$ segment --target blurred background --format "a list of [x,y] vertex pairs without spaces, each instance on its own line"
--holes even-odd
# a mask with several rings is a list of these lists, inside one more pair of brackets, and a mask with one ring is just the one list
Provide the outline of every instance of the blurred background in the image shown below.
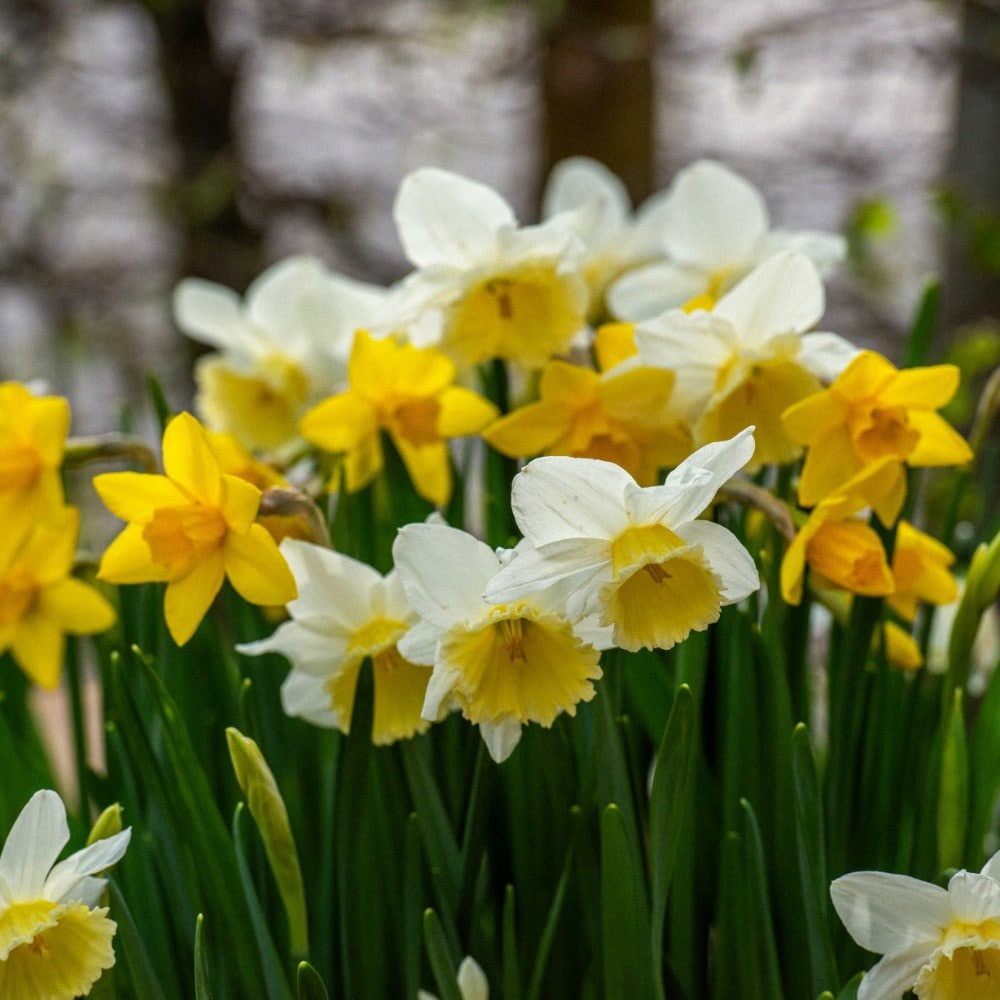
[[778,226],[839,230],[849,235],[850,260],[833,281],[824,327],[896,356],[928,274],[943,278],[943,318],[934,352],[939,359],[961,342],[967,364],[985,369],[1000,359],[1000,9],[996,0],[492,0],[6,0],[0,7],[0,378],[41,379],[73,401],[75,434],[115,427],[119,402],[147,412],[142,381],[149,370],[159,374],[174,406],[187,405],[194,350],[172,325],[168,298],[178,279],[195,274],[241,290],[270,262],[293,253],[315,253],[336,269],[370,281],[392,282],[407,270],[391,221],[392,198],[403,175],[419,165],[438,164],[492,184],[513,203],[522,221],[534,221],[548,168],[565,155],[597,156],[623,177],[636,200],[665,185],[676,170],[701,156],[721,159],[762,188]]

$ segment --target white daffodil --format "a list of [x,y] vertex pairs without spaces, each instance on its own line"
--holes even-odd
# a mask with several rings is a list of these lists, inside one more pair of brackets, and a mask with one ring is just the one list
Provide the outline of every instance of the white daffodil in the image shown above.
[[286,606],[292,619],[282,624],[270,638],[236,646],[238,651],[252,655],[275,652],[284,655],[294,666],[280,689],[285,712],[321,726],[349,732],[359,672],[365,658],[371,659],[374,683],[373,742],[382,746],[427,730],[429,722],[420,717],[430,673],[426,666],[417,666],[402,655],[397,644],[417,620],[395,570],[384,577],[365,564],[321,546],[286,538],[280,548],[295,578],[299,596]]
[[295,256],[270,267],[251,284],[243,300],[227,287],[199,279],[187,278],[176,287],[173,303],[175,320],[179,328],[190,337],[219,351],[201,358],[196,367],[199,412],[212,430],[232,433],[248,448],[275,449],[294,439],[298,420],[308,407],[335,391],[343,379],[355,331],[377,321],[385,296],[385,290],[329,272],[317,259]]
[[664,254],[662,235],[667,222],[668,199],[666,191],[652,196],[633,213],[628,193],[622,180],[598,161],[580,156],[562,160],[552,169],[543,197],[542,217],[546,220],[571,211],[584,247],[582,269],[591,293],[591,319],[602,313],[604,293],[610,283],[628,269],[662,258]]
[[1000,853],[993,856],[978,874],[961,870],[951,877],[947,889],[906,876],[872,871],[851,873],[833,881],[830,891],[834,906],[849,933],[861,947],[884,956],[863,978],[858,991],[858,1000],[899,1000],[909,990],[920,1000],[995,1000],[1000,994]]
[[0,856],[0,996],[7,1000],[68,1000],[86,994],[115,959],[111,942],[117,927],[99,904],[106,881],[93,876],[121,860],[132,834],[128,829],[95,843],[58,863],[57,858],[70,838],[64,805],[56,792],[45,790],[34,793],[11,828]]
[[801,446],[787,434],[780,418],[786,408],[821,389],[821,381],[832,381],[858,352],[847,340],[833,333],[807,333],[820,319],[826,303],[822,283],[814,264],[801,253],[784,252],[769,259],[744,278],[709,311],[697,309],[692,312],[674,309],[636,326],[634,336],[642,364],[675,370],[678,390],[683,392],[693,415],[696,444],[724,440],[752,422],[757,428],[757,447],[753,466],[791,461],[801,454]]
[[522,551],[486,586],[487,601],[510,602],[557,585],[569,594],[566,613],[575,621],[596,612],[601,626],[613,626],[613,644],[625,649],[668,648],[717,620],[722,606],[737,602],[759,587],[759,576],[751,556],[730,532],[717,523],[695,519],[711,503],[721,485],[748,462],[755,446],[750,427],[731,440],[706,446],[681,463],[660,486],[641,488],[620,466],[592,459],[549,457],[533,460],[514,479],[511,502],[519,527],[531,546]]
[[844,257],[846,245],[842,236],[822,232],[770,230],[767,207],[758,188],[720,163],[703,159],[678,172],[669,190],[662,213],[661,250],[670,261],[640,268],[622,277],[610,288],[607,299],[614,315],[632,321],[647,319],[669,309],[693,302],[709,308],[725,291],[757,265],[781,250],[795,250],[807,255],[823,274]]
[[524,594],[511,603],[483,600],[483,592],[502,567],[501,557],[481,541],[466,533],[440,524],[413,524],[401,528],[392,551],[406,593],[421,619],[400,641],[400,652],[415,663],[434,664],[423,708],[424,719],[436,719],[443,708],[454,703],[468,720],[478,726],[492,758],[499,763],[506,759],[517,745],[523,724],[535,722],[548,728],[562,711],[574,715],[578,703],[594,697],[593,681],[601,677],[598,651],[575,632],[557,595]]
[[394,207],[394,217],[406,255],[417,269],[399,288],[390,311],[397,326],[407,316],[410,339],[419,346],[438,344],[463,368],[491,358],[503,358],[536,368],[555,354],[563,353],[585,324],[588,294],[580,269],[582,248],[571,213],[564,213],[540,225],[519,228],[511,206],[496,192],[484,185],[438,168],[422,168],[408,175],[402,182]]
[[[484,972],[475,960],[468,956],[460,964],[456,977],[459,990],[462,1000],[489,1000],[489,986]],[[418,990],[418,1000],[439,1000],[435,995],[423,990]]]

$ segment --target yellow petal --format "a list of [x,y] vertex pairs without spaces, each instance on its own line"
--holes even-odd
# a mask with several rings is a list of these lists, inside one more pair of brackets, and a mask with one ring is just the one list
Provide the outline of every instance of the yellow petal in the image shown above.
[[452,383],[455,377],[454,363],[441,352],[432,348],[418,348],[410,344],[401,344],[390,338],[375,339],[367,331],[359,330],[356,334],[348,368],[348,375],[351,389],[372,400],[377,399],[392,391],[403,391],[413,395],[433,395]]
[[883,596],[893,593],[894,583],[881,542],[873,529],[859,520],[827,521],[815,533],[807,544],[807,558],[811,567],[830,583],[854,593],[869,596]]
[[359,444],[345,455],[343,465],[346,490],[352,493],[364,488],[381,472],[384,464],[384,458],[380,434],[376,431],[359,442]]
[[483,439],[495,449],[510,457],[526,457],[538,455],[553,446],[558,439],[569,433],[573,413],[560,403],[543,400],[517,409],[489,426],[482,434]]
[[239,594],[250,603],[268,606],[280,606],[286,604],[297,596],[296,584],[293,576],[271,535],[261,525],[253,524],[247,534],[243,535],[233,532],[228,532],[223,548],[226,574]]
[[378,427],[377,412],[372,404],[356,392],[348,391],[323,401],[306,413],[300,423],[300,432],[305,439],[323,450],[335,453],[347,452],[359,446],[360,442],[377,433]]
[[542,400],[557,402],[571,408],[583,407],[589,399],[595,399],[600,377],[589,369],[563,361],[555,360],[545,365],[539,384],[540,396]]
[[51,619],[62,631],[74,634],[95,634],[106,630],[114,624],[116,617],[114,609],[98,591],[79,580],[68,578],[42,590],[39,600],[39,613]]
[[840,486],[855,475],[863,466],[854,451],[848,429],[844,425],[825,437],[816,440],[807,452],[798,489],[799,503],[805,507],[811,507],[836,492]]
[[442,443],[414,446],[402,438],[393,437],[393,441],[406,467],[416,491],[420,496],[439,507],[443,507],[450,498],[452,490],[452,480],[450,454],[446,445]]
[[155,509],[189,503],[190,499],[179,486],[166,476],[131,472],[104,473],[93,478],[93,484],[101,500],[117,517],[129,522],[144,522],[150,519]]
[[178,646],[182,646],[191,638],[221,587],[226,572],[222,549],[218,547],[193,567],[183,578],[169,583],[165,593],[164,611],[169,631]]
[[76,508],[64,507],[47,522],[37,525],[18,557],[18,561],[26,564],[38,584],[48,584],[64,578],[70,574],[74,561],[79,522],[79,514]]
[[920,439],[906,461],[912,466],[943,466],[964,464],[974,457],[970,447],[963,437],[940,416],[936,412],[912,410],[908,414],[910,427],[919,433]]
[[163,463],[166,474],[200,503],[217,508],[221,502],[222,486],[220,466],[206,438],[203,428],[191,414],[183,412],[172,418],[163,435]]
[[883,405],[935,410],[949,403],[958,388],[960,381],[960,369],[954,365],[940,365],[900,370],[892,380],[879,394],[879,400]]
[[240,478],[230,475],[224,475],[221,510],[228,527],[235,532],[245,535],[256,516],[260,505],[261,493],[255,486]]
[[673,425],[680,415],[672,409],[670,403],[676,376],[672,371],[648,367],[636,367],[617,375],[612,375],[601,379],[598,390],[598,397],[606,413],[615,420],[650,429]]
[[782,561],[780,572],[780,584],[782,596],[786,603],[797,606],[801,601],[806,562],[806,545],[813,532],[807,532],[803,529],[797,533],[795,538],[790,544]]
[[499,411],[492,403],[470,390],[459,387],[448,387],[436,396],[439,407],[436,429],[441,438],[450,438],[477,434],[488,424],[498,416]]
[[169,579],[170,573],[167,566],[153,562],[150,549],[143,536],[144,526],[140,524],[130,524],[112,541],[102,558],[98,574],[99,579],[118,584],[134,584],[146,582],[163,582]]
[[873,351],[862,351],[849,364],[832,384],[831,389],[848,401],[864,399],[878,395],[898,374],[897,369],[885,358]]
[[910,634],[891,621],[884,624],[884,638],[888,663],[894,668],[910,672],[917,670],[922,666],[923,660],[919,647]]
[[843,397],[828,390],[823,390],[804,399],[788,408],[782,415],[782,423],[785,430],[792,439],[803,445],[809,445],[818,440],[829,435],[846,421],[848,407]]
[[50,467],[58,466],[61,462],[70,423],[70,408],[67,400],[60,397],[43,397],[34,400],[30,406],[34,443],[44,464]]
[[38,685],[48,690],[54,690],[59,685],[64,649],[64,634],[52,620],[40,613],[31,613],[22,618],[16,630],[11,646],[11,650],[15,660],[27,676]]
[[634,323],[616,322],[602,325],[595,331],[594,348],[599,370],[605,372],[637,353],[634,336]]

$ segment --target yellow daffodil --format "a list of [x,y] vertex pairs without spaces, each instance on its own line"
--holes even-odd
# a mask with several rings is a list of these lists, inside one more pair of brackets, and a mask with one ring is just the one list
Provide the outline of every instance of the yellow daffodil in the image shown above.
[[412,331],[410,340],[423,346],[437,344],[464,368],[495,357],[536,367],[567,349],[573,337],[585,327],[588,291],[580,270],[583,247],[575,227],[574,213],[562,212],[541,225],[519,228],[511,207],[499,194],[484,185],[438,168],[422,168],[408,175],[402,182],[394,207],[394,216],[406,256],[418,268],[399,288],[392,310],[398,316],[411,315],[419,330]]
[[593,681],[601,677],[598,649],[567,618],[561,596],[529,593],[511,602],[494,602],[482,596],[503,565],[499,555],[472,536],[442,524],[412,524],[401,528],[393,547],[394,560],[409,600],[421,619],[400,641],[399,651],[412,662],[434,665],[423,706],[423,718],[433,720],[454,703],[478,729],[494,761],[503,762],[516,747],[523,725],[532,721],[548,728],[560,713],[575,714],[577,704],[594,697]]
[[282,605],[295,597],[295,581],[268,531],[255,521],[262,493],[243,479],[223,473],[199,422],[184,412],[169,422],[163,437],[163,459],[165,474],[111,473],[95,477],[94,484],[103,502],[128,525],[107,548],[100,565],[99,578],[115,583],[166,582],[165,615],[170,632],[178,646],[188,642],[227,577],[247,602],[264,605]]
[[882,625],[881,637],[876,633],[876,640],[884,640],[886,658],[889,665],[895,669],[910,672],[918,670],[923,664],[923,657],[918,644],[911,634],[894,622],[888,621]]
[[721,525],[697,518],[713,501],[720,487],[751,459],[754,443],[751,427],[730,441],[706,445],[675,468],[661,485],[641,488],[624,470],[607,462],[549,456],[531,461],[512,483],[512,508],[527,542],[488,584],[485,593],[488,601],[507,602],[556,586],[570,589],[565,608],[574,622],[595,614],[600,625],[613,628],[613,643],[623,649],[668,648],[719,619],[722,607],[740,601],[760,586],[759,575],[752,558],[735,536]]
[[371,659],[374,682],[374,711],[372,737],[374,744],[385,745],[424,732],[431,723],[420,716],[431,671],[408,661],[399,651],[398,643],[417,620],[395,571],[384,577],[369,566],[324,547],[287,539],[281,547],[299,587],[299,596],[287,606],[292,620],[282,624],[270,638],[238,646],[238,651],[252,655],[274,652],[284,655],[294,666],[281,688],[282,705],[288,715],[301,717],[315,724],[349,733],[359,672],[365,658]]
[[56,792],[45,790],[37,792],[27,803],[7,836],[0,859],[0,997],[9,1000],[68,1000],[87,995],[104,970],[114,966],[115,958],[111,943],[117,926],[108,916],[108,909],[99,905],[107,881],[94,877],[120,860],[130,842],[130,829],[96,842],[56,864],[58,857],[69,839],[65,808]]
[[865,507],[873,507],[895,486],[895,468],[891,462],[883,460],[865,469],[842,485],[837,494],[827,498],[816,506],[789,546],[782,563],[780,576],[782,596],[786,602],[797,605],[801,601],[804,572],[807,563],[816,576],[817,586],[844,590],[867,596],[885,596],[894,593],[895,582],[879,535],[858,515]]
[[226,287],[199,279],[184,279],[174,293],[174,314],[178,327],[190,337],[217,349],[199,360],[195,372],[199,389],[195,407],[212,429],[233,434],[247,447],[273,450],[294,440],[298,421],[308,407],[337,389],[343,377],[353,332],[373,321],[382,306],[385,290],[332,273],[315,258],[293,257],[275,264],[253,281],[243,300]]
[[780,416],[790,405],[815,393],[823,381],[836,377],[856,351],[846,340],[832,333],[810,332],[824,311],[824,291],[816,267],[800,253],[782,253],[760,265],[723,296],[711,309],[672,310],[636,326],[635,337],[641,363],[676,371],[678,385],[692,414],[696,444],[729,439],[744,427],[755,424],[757,445],[750,470],[765,464],[791,462],[801,454],[801,446],[784,429]]
[[79,522],[78,512],[73,508],[64,508],[24,533],[0,531],[0,652],[10,649],[15,660],[28,677],[41,687],[54,690],[59,684],[66,634],[95,634],[110,628],[116,619],[114,609],[95,589],[71,577]]
[[858,1000],[897,1000],[910,990],[920,1000],[993,1000],[1000,995],[1000,854],[995,854],[978,873],[961,870],[951,876],[946,889],[911,877],[874,871],[853,872],[834,881],[829,889],[836,912],[855,941],[867,950],[884,955],[865,975],[857,992]]
[[[662,468],[675,465],[692,452],[691,435],[672,401],[675,378],[672,372],[635,365],[621,366],[603,374],[563,361],[549,361],[541,375],[538,400],[503,417],[482,432],[485,441],[507,456],[520,458],[542,454],[593,458],[614,462],[630,473],[640,485],[652,485]],[[598,339],[598,358],[602,354]]]
[[[899,370],[877,352],[862,351],[829,386],[788,408],[781,421],[792,439],[808,448],[799,486],[799,501],[803,506],[812,507],[867,465],[883,458],[896,461],[899,480],[904,478],[904,464],[915,467],[957,465],[972,459],[972,452],[962,437],[935,411],[948,402],[958,388],[960,373],[954,364]],[[891,524],[898,515],[905,495],[905,483],[891,493],[891,501],[875,509],[883,523]]]
[[349,388],[308,411],[301,423],[301,434],[322,450],[344,455],[345,488],[351,493],[365,487],[382,469],[384,460],[380,432],[386,431],[401,456],[417,492],[430,502],[443,507],[452,493],[452,478],[448,439],[477,433],[497,415],[496,407],[472,391],[455,385],[455,365],[438,350],[401,344],[392,339],[374,339],[365,331],[357,332],[348,367]]
[[611,312],[619,318],[635,321],[648,319],[670,309],[693,303],[707,310],[749,272],[776,253],[792,250],[805,254],[823,275],[844,257],[846,245],[842,236],[814,231],[772,231],[763,195],[748,181],[718,162],[703,159],[677,173],[663,203],[657,203],[656,219],[662,226],[658,243],[665,260],[632,270],[611,286],[608,295]]
[[599,372],[606,372],[637,354],[634,323],[612,322],[603,324],[595,331],[594,342],[594,352]]
[[59,472],[70,422],[70,409],[67,400],[59,397],[36,397],[18,382],[0,383],[0,522],[5,533],[15,535],[27,529],[31,524],[60,509],[64,502]]
[[947,547],[905,521],[898,524],[892,563],[892,571],[895,583],[895,589],[888,602],[891,608],[908,621],[913,621],[916,616],[918,603],[923,602],[940,605],[952,603],[958,597],[958,584],[948,568],[955,562],[955,556]]

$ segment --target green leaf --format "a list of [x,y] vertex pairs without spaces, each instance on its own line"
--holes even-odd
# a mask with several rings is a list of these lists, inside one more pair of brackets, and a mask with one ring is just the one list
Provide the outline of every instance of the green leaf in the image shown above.
[[[164,994],[152,963],[146,950],[144,942],[122,893],[114,879],[108,879],[108,891],[114,918],[117,924],[116,952],[123,958],[136,995],[146,1000],[165,1000]],[[196,956],[198,938],[196,933]]]
[[848,982],[838,995],[836,1000],[857,1000],[858,991],[864,974],[860,972]]
[[969,818],[969,758],[964,716],[962,690],[955,689],[951,709],[943,734],[943,739],[937,813],[938,866],[941,871],[962,867],[966,834]]
[[508,884],[505,891],[502,919],[502,973],[503,997],[507,1000],[520,1000],[521,996],[520,968],[518,957],[515,921],[515,895],[513,886]]
[[677,691],[655,762],[649,813],[651,888],[651,944],[654,970],[657,981],[662,977],[664,927],[669,886],[682,833],[689,833],[682,822],[695,756],[695,724],[694,701],[689,687],[683,684]]
[[624,817],[616,805],[610,804],[604,810],[601,820],[601,915],[603,947],[604,993],[607,1000],[619,1000],[625,996],[633,1000],[652,1000],[655,996],[653,964],[649,946],[649,920],[643,873],[637,868]]
[[199,913],[196,920],[195,941],[195,994],[196,1000],[213,1000],[210,976],[208,970],[204,937],[204,915]]
[[430,965],[437,987],[439,1000],[462,1000],[457,981],[457,967],[451,953],[439,920],[433,909],[427,909],[423,915],[424,941]]
[[321,977],[308,962],[303,961],[299,964],[297,972],[297,988],[298,1000],[328,1000],[328,993]]
[[928,364],[929,356],[940,303],[940,282],[932,277],[925,285],[915,318],[910,330],[904,357],[903,367],[909,368]]
[[527,993],[528,1000],[539,1000],[549,956],[565,898],[570,875],[573,857],[572,847],[567,854],[566,861],[550,905],[549,912],[539,942],[530,982]]

